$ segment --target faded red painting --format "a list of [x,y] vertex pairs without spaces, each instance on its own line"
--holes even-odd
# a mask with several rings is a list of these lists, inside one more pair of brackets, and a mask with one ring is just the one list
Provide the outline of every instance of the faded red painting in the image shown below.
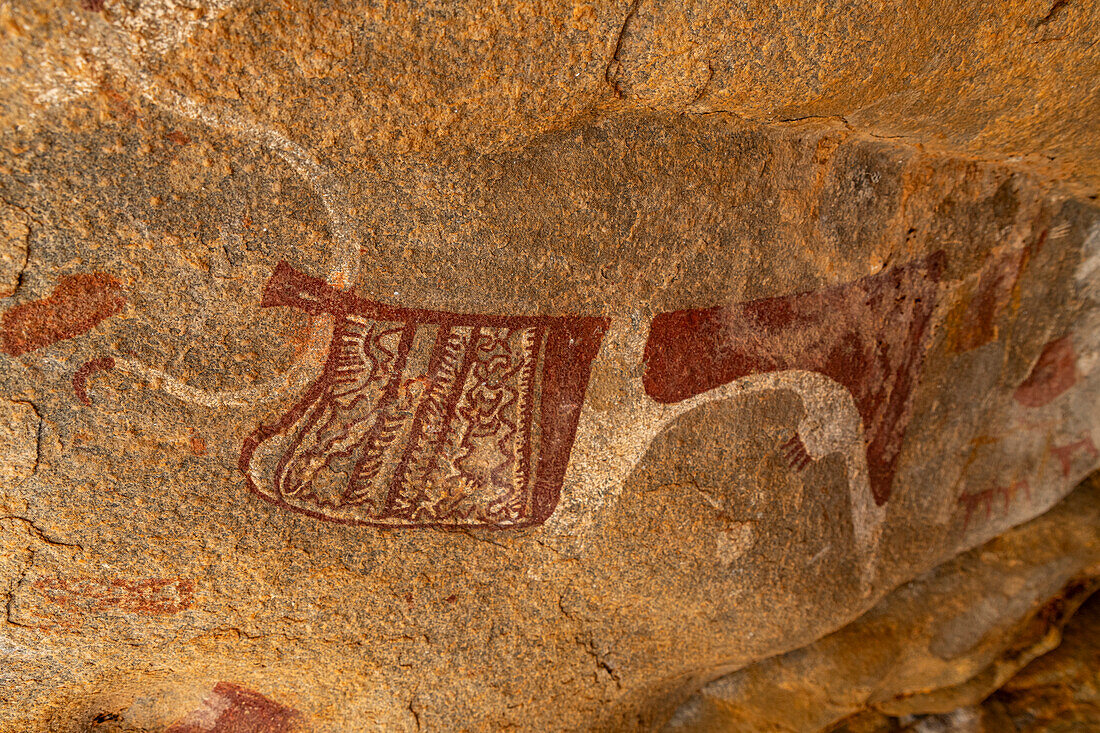
[[72,384],[74,393],[81,402],[87,405],[91,404],[90,400],[87,394],[87,381],[90,376],[99,371],[108,371],[114,368],[115,364],[115,360],[111,357],[101,357],[87,362],[77,369],[72,378]]
[[244,444],[239,465],[257,494],[284,507],[330,521],[401,527],[522,527],[544,522],[556,508],[590,373],[608,321],[602,318],[469,315],[395,307],[359,298],[282,264],[275,271],[264,294],[264,307],[289,306],[336,316],[336,326],[325,369],[300,402],[273,424],[259,428]]
[[1028,501],[1031,501],[1031,490],[1027,481],[1015,481],[1007,486],[999,486],[974,493],[964,493],[958,498],[958,503],[965,507],[964,529],[968,528],[976,511],[980,508],[984,510],[984,516],[987,521],[992,517],[995,502],[1000,505],[1006,517],[1015,502],[1018,493],[1025,495]]
[[1051,448],[1052,454],[1058,459],[1062,469],[1063,477],[1068,478],[1072,472],[1076,455],[1081,454],[1094,461],[1100,458],[1100,453],[1090,435],[1084,435],[1080,439],[1061,446],[1055,446]]
[[126,302],[121,293],[121,284],[113,277],[105,273],[97,272],[63,277],[48,298],[18,305],[5,312],[0,320],[0,350],[9,355],[17,356],[37,350],[62,340],[82,335],[103,320],[121,311]]
[[929,321],[937,296],[943,254],[939,254],[850,283],[813,292],[758,300],[729,306],[667,312],[654,318],[645,350],[643,382],[647,393],[659,403],[675,403],[756,373],[794,370],[820,372],[849,389],[862,419],[871,489],[876,504],[883,505],[889,498],[899,453],[910,416],[912,392],[919,374],[929,331]]
[[300,714],[293,709],[270,699],[259,693],[236,684],[220,681],[204,700],[203,705],[166,729],[165,733],[289,733],[300,728]]
[[42,600],[35,605],[34,617],[63,626],[78,625],[84,618],[112,612],[120,612],[149,617],[174,615],[190,608],[193,602],[194,584],[190,580],[158,578],[132,579],[61,576],[36,580],[33,587]]
[[[964,352],[978,348],[997,339],[997,320],[1013,300],[1013,296],[1017,289],[1020,276],[1026,266],[1031,254],[1031,248],[1022,248],[990,256],[982,270],[975,288],[963,305],[949,320],[951,328],[950,344],[953,351]],[[1036,247],[1041,247],[1042,239]]]
[[1026,379],[1015,391],[1014,399],[1024,406],[1035,408],[1048,404],[1071,388],[1077,380],[1076,357],[1071,337],[1067,336],[1048,343]]

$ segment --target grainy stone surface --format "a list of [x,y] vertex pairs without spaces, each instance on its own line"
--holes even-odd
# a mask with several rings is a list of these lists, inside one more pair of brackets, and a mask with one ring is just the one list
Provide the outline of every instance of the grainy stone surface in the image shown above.
[[1088,730],[1100,727],[1100,610],[1100,596],[1093,596],[1066,626],[1061,646],[1031,663],[982,705],[989,711],[988,715],[1009,719],[1017,730],[1026,732]]
[[705,683],[752,663],[805,646],[854,620],[899,586],[1051,508],[1100,463],[1100,236],[1095,3],[737,6],[721,3],[262,3],[89,0],[0,4],[0,382],[1,518],[0,728],[15,730],[652,730]]
[[28,253],[27,241],[30,231],[24,216],[17,210],[9,206],[1,206],[0,211],[0,280],[0,297],[9,297],[15,293],[27,261]]
[[947,733],[1001,733],[1005,731],[1024,733],[1044,733],[1090,731],[1100,727],[1098,699],[1100,670],[1097,642],[1100,638],[1100,595],[1093,595],[1066,624],[1057,648],[1036,659],[1005,683],[1003,687],[980,703],[961,707],[948,713],[913,714],[896,717],[868,711],[847,720],[832,729],[832,733],[925,733],[932,731]]
[[[894,730],[904,718],[943,715],[949,730],[963,730],[970,720],[978,731],[997,730],[977,706],[1023,667],[1059,644],[1061,627],[1100,582],[1100,483],[1093,477],[1047,514],[1013,529],[898,588],[856,622],[802,649],[751,666],[710,683],[680,708],[667,725],[665,731],[824,731],[858,712],[859,720],[846,721],[838,730]],[[1025,696],[1036,706],[1035,717],[1042,716],[1041,684],[1030,667],[997,695],[1014,701],[1016,716],[1026,716]],[[1072,654],[1070,665],[1088,666],[1091,653],[1072,644],[1035,668]],[[1088,674],[1067,673],[1064,686],[1071,690],[1079,677],[1087,686]]]

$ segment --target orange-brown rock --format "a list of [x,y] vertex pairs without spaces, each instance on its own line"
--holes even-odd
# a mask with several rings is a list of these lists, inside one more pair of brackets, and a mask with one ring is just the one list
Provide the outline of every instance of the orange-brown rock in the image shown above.
[[[390,2],[27,0],[0,8],[0,730],[654,730],[711,681],[815,643],[858,619],[904,585],[1052,509],[1100,464],[1100,236],[1095,3],[737,4],[725,2]],[[1066,519],[1065,543],[1036,554],[1067,564],[1091,547]],[[1010,552],[987,587],[1017,572]]]

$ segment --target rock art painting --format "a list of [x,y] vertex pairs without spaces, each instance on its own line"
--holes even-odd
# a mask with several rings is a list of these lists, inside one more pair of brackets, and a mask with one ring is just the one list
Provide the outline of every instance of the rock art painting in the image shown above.
[[1079,454],[1088,459],[1090,465],[1100,459],[1100,453],[1090,435],[1086,435],[1064,445],[1052,446],[1051,453],[1057,458],[1064,478],[1068,478],[1072,473],[1075,460]]
[[88,405],[91,376],[114,369],[155,385],[184,402],[212,408],[246,408],[294,394],[304,394],[296,406],[274,424],[261,426],[245,442],[239,464],[255,494],[282,506],[327,521],[397,527],[521,527],[543,523],[557,506],[592,364],[608,324],[601,318],[468,315],[395,307],[355,297],[345,290],[354,283],[360,268],[360,240],[349,220],[342,183],[309,153],[277,132],[226,112],[213,112],[176,93],[163,90],[138,69],[122,68],[146,100],[167,111],[260,144],[283,158],[318,195],[328,216],[334,245],[325,264],[325,279],[311,278],[281,264],[271,278],[262,305],[299,307],[312,315],[309,345],[288,370],[271,381],[236,390],[212,391],[197,389],[160,370],[121,356],[103,356],[84,363],[72,375],[75,398]]
[[601,508],[618,501],[627,478],[643,459],[652,444],[675,420],[710,402],[742,398],[753,393],[787,391],[800,398],[804,412],[794,432],[775,445],[775,452],[797,474],[827,456],[838,455],[844,462],[850,501],[850,518],[864,582],[872,578],[894,472],[910,417],[911,401],[931,332],[931,317],[938,301],[945,254],[939,252],[852,282],[819,290],[717,307],[665,312],[652,319],[648,337],[627,319],[615,318],[605,339],[601,362],[639,364],[640,373],[622,372],[612,381],[621,398],[603,409],[590,406],[583,411],[565,485],[579,492],[569,503],[579,509],[556,516],[550,529],[560,533],[581,534],[590,531]]
[[[276,130],[256,123],[226,110],[218,111],[208,108],[177,92],[162,88],[142,70],[131,65],[127,39],[112,30],[102,38],[109,51],[107,58],[109,65],[132,84],[143,99],[169,114],[199,123],[263,147],[279,157],[294,170],[318,197],[326,213],[334,246],[329,249],[324,266],[326,282],[336,287],[348,288],[356,281],[361,265],[361,240],[351,223],[343,184],[332,172],[318,162],[314,155]],[[96,372],[114,369],[151,384],[185,403],[219,409],[249,407],[297,393],[314,379],[321,369],[331,333],[331,319],[327,314],[312,320],[306,346],[286,371],[272,378],[242,388],[216,391],[198,389],[161,370],[119,355],[102,357],[80,365],[72,379],[75,395],[84,403],[91,404],[87,391],[89,377]],[[195,27],[189,24],[188,33]]]
[[1029,482],[1025,481],[1015,481],[1006,486],[999,486],[972,493],[964,493],[959,497],[958,502],[965,510],[963,529],[967,529],[971,524],[975,513],[980,509],[984,509],[984,517],[987,521],[992,517],[995,504],[1000,506],[1003,515],[1007,516],[1014,505],[1018,495],[1023,495],[1030,502],[1032,498]]
[[273,425],[260,426],[244,444],[239,465],[255,493],[286,508],[335,522],[408,527],[520,527],[543,523],[557,505],[592,364],[608,322],[601,318],[465,315],[395,307],[357,298],[344,290],[355,282],[360,266],[360,241],[347,216],[342,183],[308,152],[276,132],[225,112],[215,113],[178,94],[160,89],[139,70],[123,69],[148,101],[170,112],[237,135],[269,148],[292,166],[322,200],[336,246],[329,252],[324,280],[308,277],[281,264],[272,277],[262,304],[300,307],[312,316],[309,344],[289,370],[272,381],[241,389],[215,392],[197,389],[160,370],[122,356],[105,356],[86,362],[75,371],[71,381],[76,398],[89,405],[89,378],[97,372],[117,370],[154,384],[186,403],[216,408],[250,407],[291,394],[305,394],[295,407]]
[[282,506],[325,520],[397,527],[519,527],[542,523],[556,507],[590,372],[608,322],[602,318],[468,315],[396,307],[360,298],[283,265],[272,274],[261,305],[298,307],[314,315],[328,313],[337,320],[326,367],[302,399],[274,424],[261,427],[246,441],[239,463],[254,492]]
[[150,618],[174,615],[190,609],[194,598],[194,581],[175,578],[142,578],[136,579],[75,576],[57,576],[36,580],[33,584],[33,600],[28,611],[28,619],[44,626],[79,627],[86,619],[110,614],[131,614]]
[[165,733],[288,733],[301,729],[301,715],[294,709],[270,699],[259,693],[237,684],[226,682],[218,682],[209,695],[205,697],[201,706],[167,728]]
[[[960,482],[976,487],[961,489],[957,500],[963,515],[961,530],[979,529],[986,532],[993,519],[1005,524],[1060,495],[1096,465],[1100,454],[1093,439],[1095,414],[1090,403],[1079,398],[1082,391],[1089,389],[1095,362],[1090,356],[1095,350],[1077,334],[1064,335],[1049,341],[1043,346],[1026,376],[1010,393],[1003,419],[986,421],[1003,428],[978,435],[971,441]],[[1030,461],[1011,460],[1008,456],[1030,456]],[[1017,500],[1019,496],[1026,497],[1026,504]],[[973,521],[975,517],[984,518],[982,523]]]
[[[847,284],[814,292],[759,300],[727,306],[662,313],[653,320],[644,355],[643,384],[648,395],[661,404],[675,404],[756,374],[792,371],[818,372],[844,387],[850,393],[862,422],[870,487],[876,505],[887,503],[911,408],[911,399],[920,371],[944,256],[940,253]],[[793,440],[784,448],[798,466],[806,466],[805,449]]]
[[[1007,250],[990,256],[982,268],[972,291],[965,296],[951,321],[948,339],[949,348],[956,353],[971,351],[994,341],[997,337],[997,322],[1004,312],[1009,309],[1019,288],[1019,280],[1032,254],[1031,246]],[[1035,251],[1040,249],[1045,238],[1045,233],[1034,246]]]
[[1023,383],[1019,385],[1014,394],[1014,399],[1022,405],[1033,408],[1041,407],[1048,404],[1075,385],[1077,378],[1076,358],[1071,337],[1067,336],[1053,341],[1045,346],[1036,363]]
[[100,357],[87,362],[77,369],[72,378],[73,391],[78,400],[87,405],[92,405],[87,393],[87,383],[90,376],[100,371],[108,371],[115,368],[115,359],[111,357]]
[[50,296],[44,299],[17,305],[5,312],[0,322],[0,350],[11,356],[19,356],[46,347],[59,341],[82,335],[107,318],[121,311],[127,301],[121,294],[121,284],[111,275],[99,272],[71,275],[61,279]]

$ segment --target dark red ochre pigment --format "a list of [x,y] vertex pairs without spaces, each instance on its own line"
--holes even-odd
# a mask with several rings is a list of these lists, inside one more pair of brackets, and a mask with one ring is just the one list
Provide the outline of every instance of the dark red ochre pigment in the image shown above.
[[1034,408],[1044,406],[1073,387],[1077,380],[1076,357],[1071,337],[1067,336],[1047,343],[1025,381],[1016,390],[1014,394],[1015,400],[1025,406]]
[[92,404],[87,394],[87,380],[93,374],[100,371],[108,371],[114,368],[115,362],[112,357],[101,357],[87,362],[77,369],[72,378],[72,384],[74,393],[78,399],[86,405]]
[[888,499],[900,449],[910,415],[912,392],[920,371],[943,258],[942,253],[850,283],[813,292],[758,300],[729,306],[668,312],[654,318],[644,355],[645,366],[643,381],[647,393],[660,403],[675,403],[755,373],[795,370],[816,371],[829,377],[850,390],[863,422],[871,489],[877,504],[883,505]]
[[48,298],[18,305],[5,312],[0,320],[0,350],[9,355],[18,356],[85,333],[103,320],[121,311],[127,301],[121,294],[121,284],[109,274],[97,272],[73,275],[62,278]]
[[204,701],[203,706],[167,728],[165,733],[289,733],[300,729],[301,716],[296,710],[274,701],[259,693],[234,683],[218,682]]
[[518,527],[542,523],[556,508],[592,365],[608,323],[602,318],[470,315],[402,308],[365,300],[296,271],[284,263],[276,269],[266,289],[263,306],[295,306],[313,314],[332,313],[337,322],[325,369],[300,402],[273,424],[259,429],[244,444],[240,465],[258,495],[288,508],[331,521],[405,527]]

